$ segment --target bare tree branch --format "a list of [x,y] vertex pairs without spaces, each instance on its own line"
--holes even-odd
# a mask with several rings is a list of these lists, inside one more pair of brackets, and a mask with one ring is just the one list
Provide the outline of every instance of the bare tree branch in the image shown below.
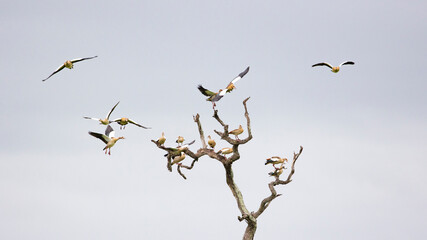
[[197,123],[200,136],[203,147],[203,148],[207,148],[207,146],[205,140],[204,134],[200,121],[200,116],[197,112],[196,116],[193,116],[194,121]]
[[[229,125],[225,123],[218,115],[218,110],[214,110],[213,118],[216,119],[223,128],[223,132],[215,130],[213,131],[217,134],[225,141],[232,145],[233,151],[232,155],[228,158],[216,152],[212,149],[208,149],[206,143],[199,115],[193,116],[193,120],[197,123],[199,133],[202,144],[202,148],[200,148],[195,152],[194,152],[187,148],[182,150],[188,157],[194,159],[189,167],[181,163],[177,165],[177,171],[184,179],[188,178],[180,171],[184,168],[191,170],[195,166],[195,162],[200,158],[206,155],[213,159],[215,159],[222,163],[226,172],[226,182],[230,189],[236,201],[239,210],[242,215],[237,217],[239,221],[245,220],[248,225],[247,226],[243,239],[246,240],[253,239],[255,233],[257,228],[257,217],[263,213],[274,199],[281,195],[276,193],[275,186],[280,185],[286,185],[292,181],[292,177],[295,172],[295,163],[302,152],[303,149],[301,145],[299,152],[294,154],[291,170],[286,180],[284,181],[279,179],[280,176],[275,176],[276,179],[268,184],[271,194],[271,195],[262,200],[259,208],[255,213],[248,210],[244,202],[243,196],[238,187],[234,181],[234,176],[232,168],[232,164],[240,158],[239,145],[247,143],[253,138],[251,130],[251,123],[246,103],[249,99],[249,97],[243,101],[245,112],[244,114],[247,122],[247,128],[248,136],[243,139],[234,139],[229,136]],[[169,148],[160,145],[156,141],[152,140],[157,146],[159,148],[167,152],[166,156],[168,163],[167,168],[172,171],[171,165],[172,157],[177,155],[176,149],[173,151]]]
[[294,155],[291,170],[288,176],[286,181],[283,181],[278,178],[281,176],[275,176],[276,179],[268,184],[269,188],[271,192],[271,195],[264,199],[262,201],[259,208],[253,215],[256,218],[263,213],[272,201],[277,197],[281,195],[282,194],[277,194],[277,193],[274,187],[278,185],[285,185],[291,182],[292,180],[291,178],[295,172],[295,164],[298,158],[302,152],[304,147],[300,146],[300,149],[298,153],[294,153]]

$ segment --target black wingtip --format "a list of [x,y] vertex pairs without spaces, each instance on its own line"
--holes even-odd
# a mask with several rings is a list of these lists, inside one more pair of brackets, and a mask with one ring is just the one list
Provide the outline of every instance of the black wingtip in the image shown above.
[[250,67],[248,66],[244,71],[239,74],[239,75],[242,79],[249,71]]

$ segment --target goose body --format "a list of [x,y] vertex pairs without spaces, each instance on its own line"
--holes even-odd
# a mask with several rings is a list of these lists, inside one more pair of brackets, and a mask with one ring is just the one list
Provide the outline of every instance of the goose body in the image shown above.
[[86,60],[92,59],[98,57],[96,56],[92,56],[94,57],[79,58],[71,60],[68,60],[63,64],[59,67],[51,74],[45,79],[41,80],[44,81],[45,81],[60,71],[65,68],[72,69],[75,63]]
[[181,152],[181,154],[177,156],[174,157],[172,162],[171,165],[176,164],[176,163],[180,164],[180,162],[184,160],[186,155],[185,154],[184,152]]
[[278,168],[277,169],[276,167],[274,172],[267,173],[271,176],[274,176],[278,178],[283,172],[284,167],[283,164]]
[[165,143],[166,139],[164,135],[164,132],[162,132],[162,135],[157,141],[158,144],[163,145]]
[[270,164],[272,164],[274,166],[276,164],[283,164],[283,163],[288,161],[288,159],[286,158],[282,158],[277,156],[273,156],[273,157],[266,159],[267,160],[265,164],[265,165]]
[[114,133],[115,133],[113,129],[110,125],[108,125],[105,131],[105,134],[98,133],[92,132],[89,131],[88,133],[92,136],[97,138],[104,142],[107,145],[102,149],[105,150],[105,153],[106,155],[108,150],[108,154],[111,155],[111,149],[119,139],[124,139],[124,137],[114,137]]
[[215,149],[214,148],[216,144],[216,142],[212,139],[211,138],[210,134],[208,137],[208,144],[211,148]]
[[242,133],[243,133],[244,130],[240,124],[238,129],[235,129],[229,132],[229,134],[235,135],[236,139],[239,139],[238,136],[239,135]]
[[223,154],[224,156],[228,154],[233,153],[233,149],[229,147],[225,147],[227,148],[224,148],[219,151],[218,150],[218,154]]
[[341,66],[346,65],[354,65],[354,62],[350,61],[347,61],[342,63],[338,66],[333,66],[330,64],[326,62],[319,63],[312,65],[312,67],[321,66],[326,66],[330,68],[332,72],[337,73],[339,72]]
[[95,118],[89,117],[84,117],[85,119],[89,119],[98,121],[101,123],[99,124],[107,125],[112,122],[109,119],[109,118],[111,114],[119,103],[120,101],[119,102],[115,104],[115,105],[110,111],[107,115],[106,118],[102,119]]
[[180,136],[179,135],[176,141],[176,142],[178,145],[179,146],[183,143],[185,139],[183,138],[185,137]]

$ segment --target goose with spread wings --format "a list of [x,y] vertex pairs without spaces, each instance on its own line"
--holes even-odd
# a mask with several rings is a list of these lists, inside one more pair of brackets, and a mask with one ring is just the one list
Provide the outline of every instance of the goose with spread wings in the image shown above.
[[130,123],[142,128],[146,129],[150,129],[150,127],[147,127],[143,126],[128,118],[122,117],[123,118],[119,118],[111,121],[112,122],[117,122],[120,126],[121,124],[120,129],[125,129],[125,126]]
[[98,56],[94,56],[92,57],[80,58],[69,60],[68,60],[63,64],[59,67],[51,74],[45,79],[44,79],[41,81],[46,81],[47,80],[55,74],[59,72],[60,71],[65,68],[72,69],[75,63],[86,60],[92,59],[97,57]]
[[106,117],[107,118],[101,119],[89,117],[84,117],[85,119],[89,119],[98,121],[101,123],[99,124],[107,125],[112,122],[109,119],[109,118],[111,114],[119,103],[120,101],[119,102],[115,104],[115,105],[110,111]]
[[319,63],[312,65],[312,67],[321,66],[326,66],[330,68],[332,72],[337,73],[339,72],[341,66],[346,65],[354,65],[355,63],[351,61],[347,61],[340,64],[340,65],[335,67],[330,64],[326,62]]
[[236,77],[229,83],[225,89],[221,89],[217,92],[216,93],[209,90],[205,88],[201,85],[198,86],[199,91],[204,95],[208,97],[206,100],[212,102],[214,110],[216,105],[215,102],[219,101],[225,94],[231,92],[234,88],[235,90],[235,83],[239,80],[243,78],[248,72],[250,67],[248,67]]
[[111,155],[111,149],[119,139],[124,139],[124,137],[114,137],[115,133],[115,132],[111,126],[109,125],[108,125],[105,131],[105,134],[97,133],[89,131],[88,133],[92,136],[97,138],[103,141],[106,145],[103,149],[104,150],[106,155],[108,150],[108,154]]

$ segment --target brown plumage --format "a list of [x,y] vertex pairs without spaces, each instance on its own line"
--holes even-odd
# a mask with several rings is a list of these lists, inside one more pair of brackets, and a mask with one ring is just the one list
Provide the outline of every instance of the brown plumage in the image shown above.
[[235,135],[236,139],[241,140],[238,138],[238,134],[239,136],[242,132],[243,133],[244,130],[242,126],[240,124],[238,129],[235,129],[229,132],[229,134]]

